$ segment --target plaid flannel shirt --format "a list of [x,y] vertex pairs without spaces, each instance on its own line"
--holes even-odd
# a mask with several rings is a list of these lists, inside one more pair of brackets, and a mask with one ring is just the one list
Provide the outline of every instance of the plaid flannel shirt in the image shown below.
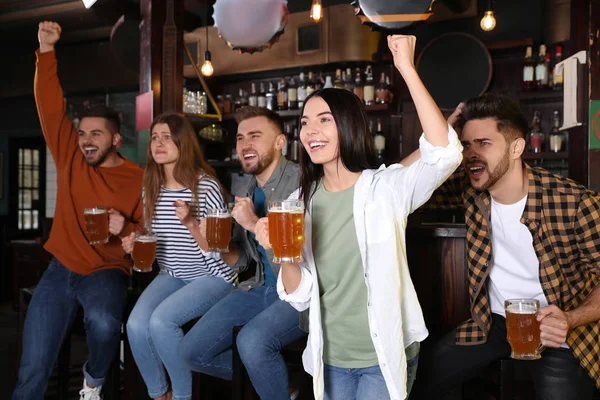
[[[533,168],[525,164],[529,182],[527,203],[520,221],[528,228],[532,235],[534,249],[539,261],[540,282],[548,302],[565,311],[573,310],[586,299],[599,282],[600,276],[600,197],[598,193],[587,189],[571,180],[553,174],[541,168]],[[474,345],[484,343],[490,330],[492,320],[487,280],[493,264],[493,254],[491,236],[491,197],[487,191],[477,192],[470,184],[464,171],[459,169],[434,193],[426,208],[464,208],[465,214],[471,320],[463,322],[457,329],[456,342],[460,345]],[[600,389],[600,321],[575,328],[568,333],[566,343]]]

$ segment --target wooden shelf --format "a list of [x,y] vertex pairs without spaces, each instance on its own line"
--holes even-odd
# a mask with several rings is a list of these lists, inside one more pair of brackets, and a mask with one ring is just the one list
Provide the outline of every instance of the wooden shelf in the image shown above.
[[568,152],[549,152],[531,153],[527,152],[523,154],[523,160],[555,160],[568,159]]
[[[389,104],[374,104],[372,105],[365,105],[365,110],[368,112],[387,111],[390,109]],[[295,110],[282,110],[274,111],[278,114],[283,118],[299,117],[301,112],[300,108]],[[235,113],[223,114],[223,120],[235,120]]]
[[540,91],[522,92],[518,94],[518,98],[523,102],[528,103],[538,103],[559,102],[563,102],[563,91],[541,90]]

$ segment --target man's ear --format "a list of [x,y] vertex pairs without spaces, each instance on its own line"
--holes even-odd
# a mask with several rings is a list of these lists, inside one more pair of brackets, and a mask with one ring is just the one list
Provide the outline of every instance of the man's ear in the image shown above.
[[282,133],[283,134],[279,134],[276,140],[276,149],[278,150],[282,150],[287,144],[287,140],[286,135]]
[[120,133],[116,132],[118,133],[114,133],[112,137],[112,145],[117,148],[121,145],[122,141],[120,140],[122,139]]
[[522,138],[517,138],[511,145],[510,151],[511,155],[511,158],[514,159],[520,158],[525,150],[526,146],[526,140]]

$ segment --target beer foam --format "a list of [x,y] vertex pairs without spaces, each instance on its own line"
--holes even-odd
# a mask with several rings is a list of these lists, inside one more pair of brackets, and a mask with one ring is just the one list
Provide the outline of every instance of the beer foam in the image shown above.
[[84,211],[84,215],[98,215],[107,213],[107,211],[106,209],[102,209],[94,208],[92,209],[85,209]]
[[284,209],[280,207],[275,207],[268,210],[269,213],[282,213],[299,214],[303,214],[304,210],[300,208],[286,208]]
[[229,218],[232,216],[229,214],[220,214],[216,215],[207,215],[207,218],[215,218],[224,219]]
[[137,242],[146,243],[152,243],[157,241],[157,240],[156,236],[152,236],[143,235],[139,236],[135,239]]
[[534,314],[538,311],[537,310],[536,306],[531,304],[510,304],[506,309],[506,311],[511,313],[514,314]]

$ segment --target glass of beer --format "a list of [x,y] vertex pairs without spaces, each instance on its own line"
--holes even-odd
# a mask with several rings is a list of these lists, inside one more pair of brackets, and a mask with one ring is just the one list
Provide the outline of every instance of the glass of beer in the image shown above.
[[143,232],[136,233],[132,255],[134,262],[133,270],[139,272],[151,272],[153,263],[155,259],[156,249],[157,235],[151,231],[141,231]]
[[277,200],[268,202],[268,214],[269,238],[274,254],[273,262],[278,263],[290,263],[303,261],[302,254],[302,250],[304,242],[304,204],[302,200]]
[[231,238],[232,230],[232,219],[230,211],[227,209],[207,209],[207,214],[206,219],[207,225],[206,238],[210,252],[228,252],[228,246]]
[[91,245],[104,244],[109,241],[109,217],[107,207],[93,207],[84,209],[84,215],[86,227],[86,233],[88,240]]
[[533,360],[541,358],[541,353],[545,348],[541,345],[540,334],[540,324],[535,317],[540,307],[539,301],[535,299],[511,299],[505,301],[507,337],[512,349],[511,358],[522,360]]

